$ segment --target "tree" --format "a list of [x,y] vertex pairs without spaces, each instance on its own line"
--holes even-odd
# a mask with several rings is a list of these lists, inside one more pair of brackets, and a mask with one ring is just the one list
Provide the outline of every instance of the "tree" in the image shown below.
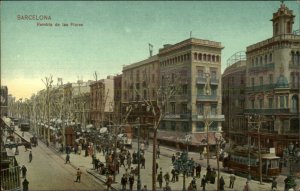
[[46,87],[46,100],[45,104],[47,107],[47,119],[48,127],[47,136],[48,134],[47,140],[49,144],[50,142],[50,89],[52,86],[53,81],[52,79],[52,75],[48,76],[50,77],[45,77],[45,80],[42,79],[43,82]]

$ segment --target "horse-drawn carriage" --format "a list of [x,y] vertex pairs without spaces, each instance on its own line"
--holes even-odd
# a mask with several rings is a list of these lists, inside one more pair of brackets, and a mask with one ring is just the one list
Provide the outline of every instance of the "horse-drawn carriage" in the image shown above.
[[30,138],[30,142],[33,147],[35,147],[39,144],[38,143],[37,137],[34,136]]

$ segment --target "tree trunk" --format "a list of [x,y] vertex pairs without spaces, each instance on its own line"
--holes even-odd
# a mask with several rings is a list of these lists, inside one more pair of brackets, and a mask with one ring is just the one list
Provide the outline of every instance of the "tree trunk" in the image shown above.
[[156,147],[157,131],[156,126],[155,126],[153,134],[153,158],[152,163],[153,161],[152,168],[152,191],[156,191]]

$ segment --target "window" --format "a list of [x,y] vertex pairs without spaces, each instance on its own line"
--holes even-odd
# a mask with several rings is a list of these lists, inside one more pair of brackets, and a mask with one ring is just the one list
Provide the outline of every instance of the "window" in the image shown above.
[[171,114],[175,114],[175,103],[171,103]]
[[211,77],[212,79],[216,79],[216,75],[217,77],[216,72],[217,71],[211,71]]
[[274,30],[275,34],[276,35],[277,35],[279,30],[278,27],[278,23],[275,23],[275,30],[274,28],[275,32]]
[[202,77],[204,77],[204,73],[203,70],[198,70],[198,77],[204,78]]
[[152,83],[156,82],[155,81],[155,74],[152,74]]
[[291,55],[291,60],[292,64],[296,64],[296,56],[294,52],[292,50]]
[[284,108],[284,96],[279,96],[280,101],[279,99],[280,103],[279,108],[282,109],[280,108]]
[[263,63],[263,57],[261,55],[260,60],[260,65],[264,64]]
[[217,89],[218,88],[214,87],[212,88],[211,89],[211,94],[213,95],[217,95]]
[[214,121],[215,122],[211,122],[213,123],[209,126],[209,130],[212,131],[217,131],[218,129],[218,123]]
[[216,115],[217,113],[217,105],[216,104],[212,104],[211,107],[211,115]]
[[198,86],[197,87],[197,95],[204,95],[204,86],[202,85]]
[[269,84],[273,84],[273,74],[269,74]]
[[268,104],[270,109],[274,108],[273,107],[273,98],[268,98]]
[[207,61],[211,61],[211,55],[207,55]]
[[255,107],[255,101],[253,100],[251,100],[251,108],[254,109]]
[[261,99],[259,101],[259,108],[262,109],[263,107],[263,101],[265,100]]
[[200,132],[204,132],[204,123],[202,122],[197,122],[196,127],[196,131]]
[[254,59],[252,57],[252,67],[254,67]]
[[203,60],[206,61],[206,54],[203,54]]
[[258,64],[258,58],[257,56],[255,61],[256,67]]
[[182,122],[183,131],[186,132],[190,131],[189,130],[188,122]]
[[198,60],[200,60],[201,62],[202,58],[202,54],[200,52],[198,55]]
[[212,61],[215,62],[215,55],[212,55]]
[[174,131],[176,130],[176,122],[172,121],[171,124],[171,130]]
[[255,78],[251,78],[251,85],[253,88],[255,84],[254,79]]
[[269,62],[272,62],[273,57],[272,59],[272,53],[270,53],[269,56]]
[[267,55],[265,55],[264,59],[264,63],[267,64],[268,60]]
[[194,60],[197,60],[198,59],[197,54],[198,53],[194,53]]
[[166,122],[162,121],[161,124],[161,129],[166,129]]
[[186,114],[187,112],[188,114],[187,104],[182,104],[182,113]]
[[202,103],[198,104],[197,105],[197,111],[198,115],[203,115],[204,113],[204,104],[200,104]]
[[187,94],[188,90],[187,92],[188,87],[187,89],[188,86],[186,84],[182,86],[182,91],[183,95],[187,95]]
[[260,82],[260,86],[264,85],[263,84],[263,77],[262,76],[259,78]]
[[216,58],[216,62],[219,62],[219,56],[217,54]]

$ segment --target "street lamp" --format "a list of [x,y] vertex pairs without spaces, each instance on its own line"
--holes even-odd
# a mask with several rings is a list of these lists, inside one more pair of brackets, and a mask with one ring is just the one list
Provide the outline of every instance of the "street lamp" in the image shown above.
[[182,191],[186,191],[185,184],[185,177],[186,173],[190,171],[194,165],[194,161],[189,159],[188,158],[188,154],[187,152],[183,152],[178,159],[174,161],[173,166],[174,164],[174,169],[180,173],[184,174],[183,175],[183,186]]
[[188,154],[189,151],[189,145],[191,142],[192,137],[191,136],[190,134],[186,134],[185,137],[184,141],[186,145],[186,150]]
[[289,161],[290,170],[289,171],[289,176],[286,178],[285,183],[285,187],[287,190],[291,188],[295,188],[296,186],[295,179],[294,181],[292,170],[292,162],[294,162],[298,163],[299,161],[300,156],[300,152],[299,148],[296,148],[292,142],[288,145],[288,146],[284,151],[285,156],[288,157]]

